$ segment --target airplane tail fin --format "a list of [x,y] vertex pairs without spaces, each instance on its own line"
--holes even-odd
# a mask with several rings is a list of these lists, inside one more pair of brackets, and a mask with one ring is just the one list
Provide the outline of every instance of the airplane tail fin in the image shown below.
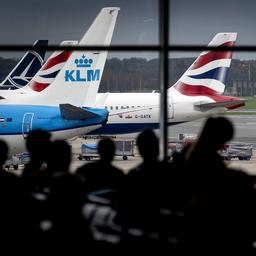
[[[199,56],[176,83],[168,90],[174,90],[174,89],[182,94],[189,96],[217,96],[223,93],[225,89],[225,85],[227,74],[231,64],[232,55],[232,51],[213,51],[211,50],[202,52]],[[223,47],[234,46],[237,37],[237,33],[217,33],[208,45],[209,46],[215,46],[220,48]]]
[[35,50],[32,50],[28,51],[13,69],[1,83],[0,86],[0,90],[3,89],[17,89],[22,87],[26,85],[34,76],[41,67],[42,67],[46,51],[47,50],[37,50],[36,47],[41,46],[45,46],[48,44],[48,40],[37,40],[34,44]]
[[[59,72],[63,67],[70,56],[72,52],[73,51],[56,51],[52,53],[52,54],[41,68],[27,85],[34,91],[40,92],[41,91],[48,87],[54,80],[58,74]],[[64,41],[59,45],[62,46],[68,46],[77,45],[79,41]]]
[[[73,51],[71,55],[51,85],[40,93],[40,98],[37,98],[36,104],[43,104],[52,105],[68,103],[77,106],[83,106],[84,102],[86,102],[86,106],[93,106],[95,103],[98,90],[107,56],[107,51],[94,51],[83,50],[79,51]],[[112,37],[119,9],[121,8],[115,7],[108,7],[102,9],[88,30],[78,44],[79,46],[92,45],[101,45],[105,46],[110,44]]]

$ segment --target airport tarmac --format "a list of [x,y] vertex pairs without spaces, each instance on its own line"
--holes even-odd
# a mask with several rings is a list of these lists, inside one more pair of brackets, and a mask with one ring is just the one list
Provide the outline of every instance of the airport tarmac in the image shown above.
[[[242,170],[252,175],[256,175],[256,150],[254,150],[251,160],[243,160],[233,159],[229,161],[225,161],[228,166]],[[129,157],[127,161],[122,160],[122,157],[118,156],[113,160],[113,165],[121,169],[126,173],[131,169],[140,164],[142,161],[141,157],[137,156],[133,157]],[[74,159],[71,166],[71,171],[73,172],[79,167],[87,163],[91,161],[81,161],[77,159]]]
[[[235,134],[234,138],[231,142],[251,143],[254,147],[252,159],[248,161],[244,160],[233,159],[227,162],[228,165],[234,168],[242,169],[247,172],[251,174],[256,175],[256,115],[249,115],[245,116],[241,115],[242,116],[229,116],[234,125],[235,129]],[[195,121],[177,125],[169,127],[168,131],[169,133],[169,137],[177,139],[180,133],[191,134],[197,135],[201,129],[205,119],[200,119]],[[113,162],[113,164],[121,169],[126,173],[131,169],[138,165],[142,160],[135,149],[135,157],[128,157],[128,160],[123,160],[121,156],[116,156]],[[78,156],[81,151],[81,146],[84,141],[82,138],[77,138],[69,141],[72,146],[73,160],[71,166],[71,171],[73,172],[80,166],[89,161],[78,160]],[[133,134],[128,136],[136,138],[137,134]],[[220,133],[221,131],[215,131]]]
[[[227,162],[228,165],[234,168],[242,169],[247,172],[251,174],[256,175],[256,115],[239,115],[235,116],[227,116],[233,122],[235,129],[235,135],[232,141],[233,142],[248,143],[253,144],[254,148],[252,157],[250,161],[244,160],[233,159]],[[169,127],[168,132],[169,137],[177,139],[180,133],[189,134],[193,134],[197,135],[200,131],[205,120],[206,119],[200,119],[195,121],[194,121]],[[142,159],[136,154],[136,157],[130,157],[125,162],[120,156],[116,156],[113,163],[120,168],[126,172],[141,163]],[[87,161],[81,161],[76,158],[80,152],[81,148],[82,139],[78,138],[72,142],[72,147],[74,154],[71,170],[73,171],[77,168],[85,163]],[[132,135],[129,135],[129,137],[133,136],[136,137],[136,134]],[[220,130],[215,132],[222,132]]]
[[[251,143],[256,146],[256,115],[228,115],[230,116],[225,116],[230,119],[234,125],[235,129],[235,133],[234,137],[232,141],[234,142]],[[200,131],[205,120],[206,119],[200,119],[198,120],[189,122],[169,127],[168,131],[169,133],[169,137],[173,138],[177,138],[179,134],[179,133],[192,134],[196,134]],[[215,132],[221,132],[221,130],[219,130]]]

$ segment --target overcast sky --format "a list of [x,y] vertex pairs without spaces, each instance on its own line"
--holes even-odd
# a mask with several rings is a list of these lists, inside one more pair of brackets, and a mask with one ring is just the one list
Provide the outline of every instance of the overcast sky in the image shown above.
[[[0,0],[0,44],[31,44],[38,39],[48,39],[50,44],[58,44],[64,40],[79,40],[86,31],[102,7],[109,6],[117,6],[121,7],[113,37],[112,44],[154,44],[158,43],[158,0],[56,0]],[[256,18],[255,14],[256,8],[256,0],[171,0],[170,9],[170,42],[174,44],[193,44],[206,45],[217,32],[238,32],[237,45],[256,45],[256,28],[255,30]],[[244,59],[256,58],[256,53],[235,53],[234,57]],[[198,53],[171,53],[174,57],[185,56],[196,56]],[[123,57],[129,56],[125,53],[111,53],[110,57],[116,56]],[[157,57],[157,54],[149,53],[145,53],[140,55],[149,58]],[[135,52],[134,56],[141,56]],[[14,57],[19,54],[13,53]]]

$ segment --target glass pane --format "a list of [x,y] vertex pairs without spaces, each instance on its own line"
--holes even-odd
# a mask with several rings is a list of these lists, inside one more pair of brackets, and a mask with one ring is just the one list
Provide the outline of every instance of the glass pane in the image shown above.
[[[197,59],[201,53],[199,52],[170,52],[170,85],[172,85],[172,91],[169,95],[174,103],[173,117],[172,122],[176,123],[181,122],[179,124],[169,127],[169,140],[173,141],[183,137],[191,138],[197,136],[200,131],[205,120],[205,116],[210,114],[227,116],[233,123],[235,127],[235,133],[232,142],[250,143],[255,144],[256,142],[255,134],[256,124],[255,116],[256,110],[256,101],[255,97],[256,91],[255,71],[256,60],[248,52],[244,55],[248,55],[245,59],[239,58],[238,54],[234,52],[233,58],[227,57],[218,60],[218,68],[214,67],[214,60],[209,59],[207,63]],[[216,93],[216,84],[221,82],[225,85],[223,93]],[[244,107],[239,104],[229,105],[230,101],[236,101],[247,99]],[[223,75],[221,80],[217,73],[222,69]],[[227,59],[231,59],[231,66],[226,61]],[[209,95],[205,89],[211,88]],[[211,51],[204,55],[210,57]],[[212,103],[207,106],[207,101]],[[200,61],[202,66],[198,67]],[[191,107],[189,111],[189,104]]]
[[[147,92],[158,91],[159,87],[159,63],[158,54],[154,52],[132,52],[127,56],[127,52],[109,52],[109,53],[102,79],[100,88],[100,92],[123,92],[121,93],[130,92]],[[139,102],[135,103],[131,105],[137,105],[141,103]]]
[[13,0],[1,0],[0,33],[1,35],[0,44],[24,44],[31,45],[36,39],[48,39],[50,45],[57,45],[64,40],[79,40],[94,20],[102,8],[111,6],[120,7],[121,9],[119,13],[112,41],[112,45],[117,45],[121,44],[125,45],[130,44],[140,45],[147,44],[151,45],[158,43],[158,0],[143,0],[139,1],[135,0],[126,1],[122,0],[113,1],[101,0],[94,1],[74,0],[56,0],[52,1],[30,0],[19,1]]
[[[221,32],[236,32],[238,33],[236,45],[256,45],[255,27],[251,24],[255,24],[255,17],[254,12],[256,5],[255,1],[251,0],[247,1],[245,5],[241,0],[230,0],[224,1],[220,0],[212,1],[197,0],[193,1],[181,0],[170,0],[170,26],[169,30],[170,34],[170,45],[206,45],[215,34]],[[248,58],[246,59],[256,58],[256,53],[252,51],[249,55],[244,52],[236,52],[236,58],[243,59]],[[181,56],[178,52],[176,56]],[[189,56],[193,56],[190,53]]]

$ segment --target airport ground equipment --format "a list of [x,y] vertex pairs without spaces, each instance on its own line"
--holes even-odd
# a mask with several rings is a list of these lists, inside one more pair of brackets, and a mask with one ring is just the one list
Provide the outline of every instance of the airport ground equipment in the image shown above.
[[20,165],[24,165],[28,163],[30,160],[30,156],[28,152],[23,152],[25,153],[17,154],[16,154],[12,156],[8,159],[7,160],[4,165],[4,168],[8,170],[11,168],[15,169],[13,170],[18,170],[18,169]]
[[229,143],[231,144],[227,144],[227,145],[224,149],[220,150],[220,153],[222,157],[226,160],[230,160],[233,158],[237,158],[240,160],[250,160],[253,154],[253,146],[252,144],[242,143]]
[[[123,160],[127,160],[128,158],[128,156],[134,156],[134,140],[132,139],[115,139],[114,141],[116,149],[115,154],[115,156],[122,156]],[[78,157],[79,160],[90,160],[94,158],[98,158],[99,156],[97,150],[97,143],[83,143],[81,146],[81,152]]]
[[[239,160],[250,160],[253,154],[253,145],[248,143],[236,142],[232,142],[224,145],[223,144],[223,148],[218,151],[221,156],[222,156],[224,160],[230,160],[236,158]],[[178,139],[173,139],[168,141],[168,154],[170,161],[172,158],[172,156],[174,152],[181,152],[182,149],[187,145],[192,143],[196,140],[196,136],[191,134],[179,134]]]

